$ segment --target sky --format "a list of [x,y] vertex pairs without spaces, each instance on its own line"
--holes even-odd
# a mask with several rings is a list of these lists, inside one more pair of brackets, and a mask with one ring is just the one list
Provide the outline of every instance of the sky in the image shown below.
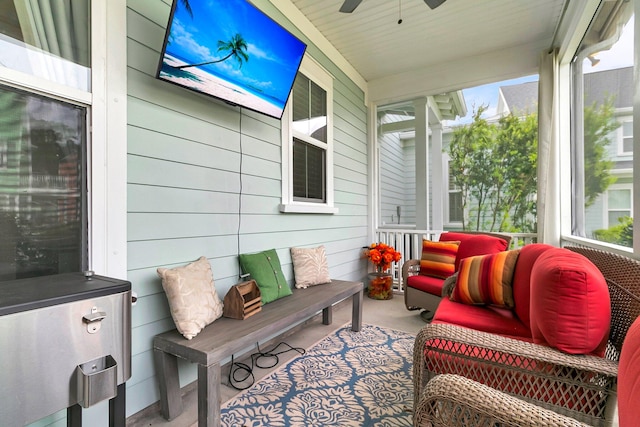
[[[483,117],[490,117],[495,115],[498,99],[498,87],[519,84],[534,81],[538,81],[538,75],[534,75],[498,82],[466,89],[463,89],[463,93],[467,107],[467,115],[455,121],[447,121],[447,126],[471,123],[474,111],[481,105],[490,105],[483,115]],[[617,43],[609,50],[600,52],[594,56],[601,61],[596,66],[592,66],[589,60],[585,58],[584,72],[587,73],[625,67],[633,65],[633,46],[634,20],[632,17],[629,22],[624,28],[621,36]]]
[[276,99],[287,99],[294,78],[306,46],[274,21],[245,0],[211,0],[207,1],[191,1],[192,16],[187,11],[178,0],[166,49],[171,55],[179,57],[187,62],[198,63],[224,58],[229,51],[218,51],[218,41],[228,42],[235,34],[241,34],[248,46],[247,51],[249,59],[240,67],[237,61],[231,59],[215,64],[207,65],[201,68],[237,83],[258,88]]

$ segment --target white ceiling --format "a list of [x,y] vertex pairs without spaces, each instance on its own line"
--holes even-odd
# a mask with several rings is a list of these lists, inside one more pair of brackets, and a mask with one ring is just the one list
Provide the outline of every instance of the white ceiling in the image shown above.
[[[421,0],[364,0],[352,14],[339,13],[343,0],[290,0],[300,11],[362,76],[369,87],[379,87],[380,97],[387,96],[384,88],[411,78],[418,79],[441,80],[425,86],[426,91],[439,86],[444,90],[461,89],[471,82],[498,81],[507,78],[536,73],[538,57],[543,50],[550,47],[567,0],[449,0],[433,11]],[[458,83],[440,74],[461,73],[460,68],[469,68],[455,78]],[[477,58],[476,64],[484,63],[485,70],[471,62],[468,58]],[[398,24],[400,3],[402,7],[402,23]],[[512,62],[509,66],[503,66],[506,60]]]

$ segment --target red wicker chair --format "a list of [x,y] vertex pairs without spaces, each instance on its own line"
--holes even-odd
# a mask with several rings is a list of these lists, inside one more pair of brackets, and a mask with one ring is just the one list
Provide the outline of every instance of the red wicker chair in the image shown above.
[[[607,281],[611,302],[611,324],[608,344],[604,358],[581,355],[570,355],[548,347],[446,324],[426,325],[417,336],[414,348],[414,426],[431,426],[433,421],[428,414],[428,406],[422,393],[432,378],[440,374],[455,374],[465,378],[452,380],[445,387],[452,387],[452,383],[466,383],[469,378],[482,384],[472,382],[475,392],[467,397],[473,401],[480,400],[481,396],[474,393],[493,389],[508,393],[518,398],[504,398],[511,404],[520,404],[522,398],[536,406],[596,426],[611,425],[616,402],[616,390],[618,375],[618,363],[623,342],[631,325],[640,314],[640,262],[627,257],[595,249],[571,247],[570,249],[587,257],[600,269]],[[469,417],[464,425],[479,425]],[[428,389],[442,386],[442,379]],[[427,360],[424,353],[432,355]],[[552,423],[532,425],[557,425]],[[576,424],[556,424],[561,425],[580,425]],[[526,425],[517,423],[508,425]]]
[[[408,282],[409,277],[419,274],[420,266],[420,259],[410,259],[405,262],[402,267],[402,273],[405,305],[408,310],[414,310],[423,309],[429,312],[428,318],[432,317],[442,298],[441,293],[434,294],[411,287]],[[508,249],[511,242],[511,236],[499,233],[475,231],[454,231],[458,234],[483,235],[495,237],[504,240]]]

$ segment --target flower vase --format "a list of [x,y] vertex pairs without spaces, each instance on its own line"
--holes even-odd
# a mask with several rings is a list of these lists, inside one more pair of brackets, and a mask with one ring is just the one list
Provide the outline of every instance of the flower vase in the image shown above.
[[374,299],[383,300],[387,300],[393,298],[393,289],[392,291],[393,279],[391,273],[387,272],[374,272],[368,274],[369,281],[368,290],[368,297]]

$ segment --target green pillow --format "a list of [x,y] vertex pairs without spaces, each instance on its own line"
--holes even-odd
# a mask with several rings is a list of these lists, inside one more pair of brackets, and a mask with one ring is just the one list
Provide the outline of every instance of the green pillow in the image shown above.
[[250,274],[252,279],[256,281],[261,293],[262,304],[266,304],[285,296],[291,295],[292,291],[286,280],[282,271],[279,259],[275,249],[265,251],[251,254],[243,254],[239,255],[239,260],[241,268],[244,274]]

